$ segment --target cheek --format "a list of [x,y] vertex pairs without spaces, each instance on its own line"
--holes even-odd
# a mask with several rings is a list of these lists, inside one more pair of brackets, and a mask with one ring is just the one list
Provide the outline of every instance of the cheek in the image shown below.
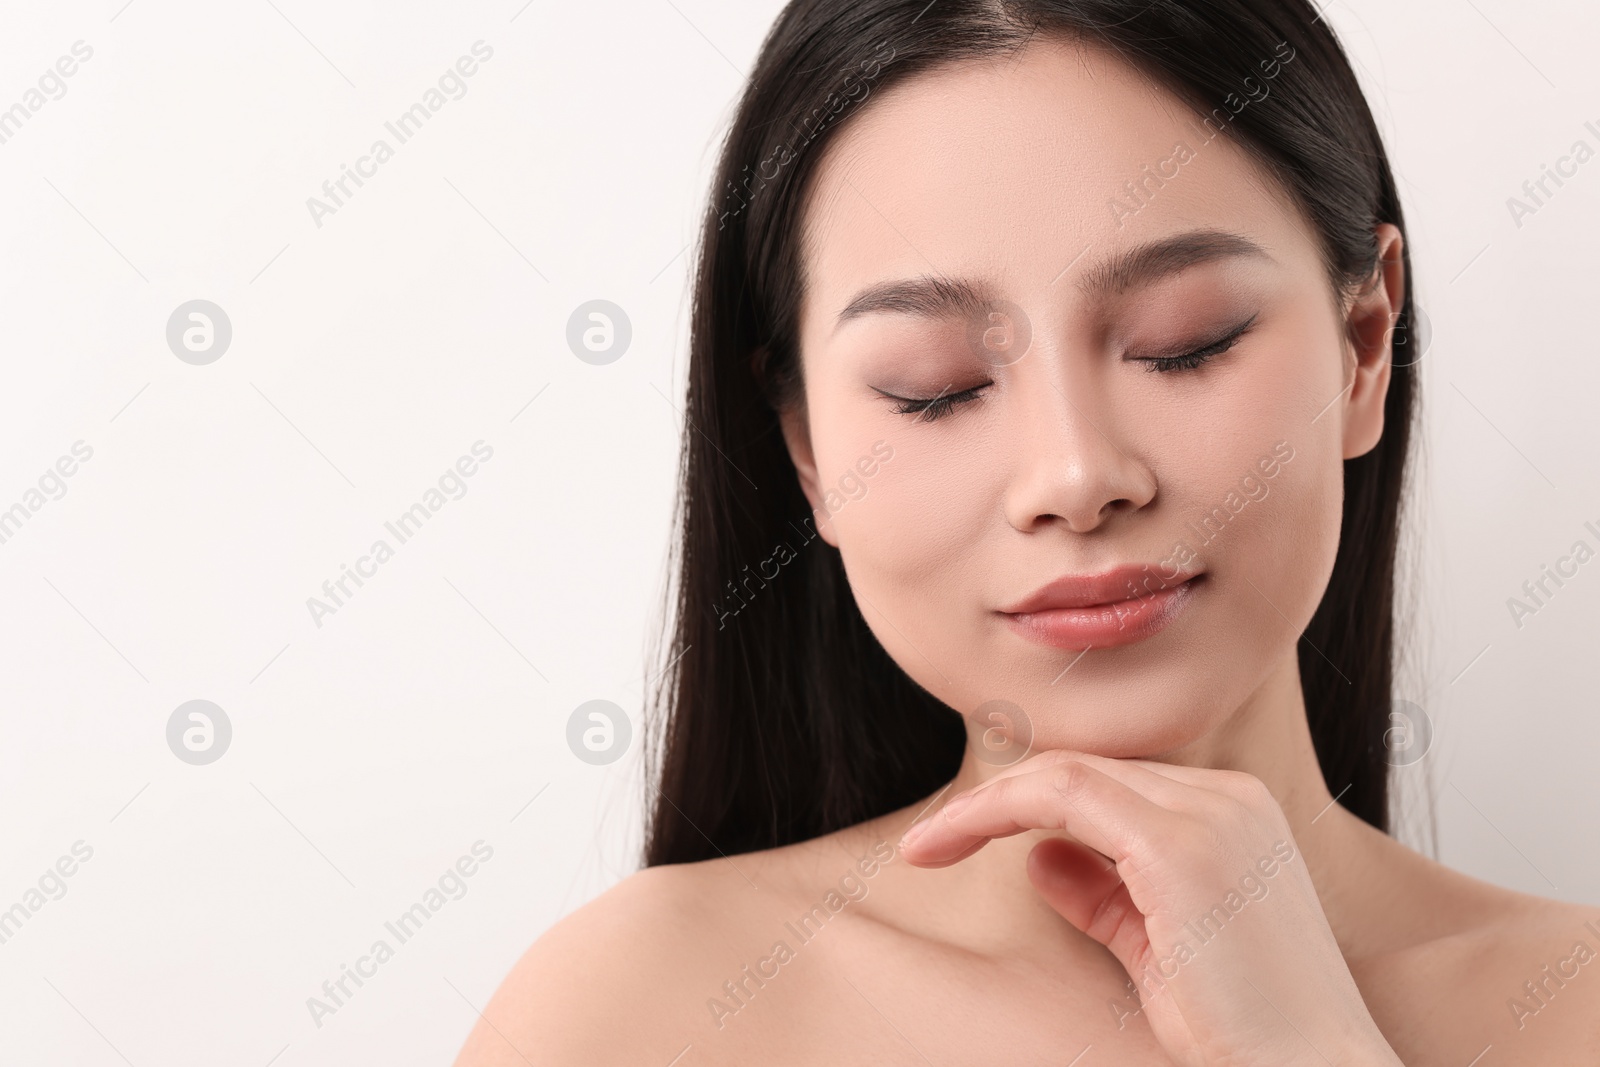
[[[888,654],[919,684],[955,706],[964,706],[950,680],[968,673],[975,606],[992,600],[998,562],[988,548],[1001,502],[994,462],[983,462],[983,450],[952,435],[941,435],[935,427],[900,425],[911,420],[895,415],[889,420],[868,419],[892,455],[867,482],[866,495],[845,505],[829,518],[853,596],[867,624]],[[836,469],[853,460],[859,442],[852,435],[847,445],[832,450],[827,461]]]
[[[1247,624],[1254,641],[1270,645],[1293,645],[1320,603],[1338,549],[1343,499],[1343,465],[1337,437],[1324,433],[1309,435],[1304,428],[1289,461],[1279,460],[1275,475],[1264,476],[1251,456],[1231,487],[1233,504],[1241,509],[1212,544],[1199,548],[1200,557],[1213,569],[1220,590],[1227,590],[1225,611]],[[1258,499],[1249,499],[1243,477],[1252,471]]]
[[853,584],[860,581],[866,594],[888,611],[889,605],[878,600],[879,594],[905,604],[956,592],[966,571],[971,570],[975,551],[990,529],[999,497],[995,487],[984,480],[992,477],[992,466],[979,462],[974,449],[960,453],[941,446],[925,426],[922,434],[887,429],[881,438],[894,453],[867,482],[867,493],[831,517],[840,552]]
[[1339,404],[1327,405],[1339,391],[1339,356],[1326,342],[1333,330],[1312,308],[1260,348],[1249,374],[1239,374],[1207,406],[1209,447],[1174,453],[1165,478],[1182,500],[1180,537],[1192,544],[1201,562],[1234,587],[1228,608],[1250,618],[1260,614],[1285,629],[1308,622],[1320,598],[1337,551],[1343,500],[1343,467]]
[[1245,505],[1245,513],[1256,512],[1256,521],[1242,528],[1238,545],[1228,547],[1230,571],[1253,582],[1259,593],[1244,584],[1242,594],[1281,628],[1280,637],[1293,644],[1319,605],[1337,554],[1342,520],[1344,485],[1340,406],[1327,403],[1340,390],[1337,353],[1328,350],[1309,362],[1292,392],[1283,396],[1270,420],[1262,420],[1263,455],[1273,454],[1265,471],[1252,456],[1235,480],[1234,490],[1242,497],[1266,495]]

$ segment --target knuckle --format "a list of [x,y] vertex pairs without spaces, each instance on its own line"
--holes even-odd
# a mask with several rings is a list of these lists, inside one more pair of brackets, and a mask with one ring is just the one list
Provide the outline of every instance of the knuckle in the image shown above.
[[1194,807],[1197,813],[1229,825],[1242,827],[1258,822],[1278,809],[1277,801],[1263,781],[1254,775],[1236,771],[1219,771],[1212,787]]
[[1048,749],[1038,753],[1031,758],[1042,767],[1058,767],[1066,764],[1076,757],[1071,750],[1061,749]]
[[1221,821],[1231,826],[1242,826],[1250,822],[1253,812],[1253,806],[1247,799],[1237,796],[1223,797],[1219,802],[1219,813],[1222,817]]
[[1230,794],[1241,801],[1252,806],[1273,800],[1269,789],[1259,777],[1244,771],[1227,771],[1223,780],[1227,784]]
[[1051,771],[1050,780],[1051,786],[1056,792],[1070,801],[1081,792],[1085,781],[1084,766],[1081,762],[1069,760]]

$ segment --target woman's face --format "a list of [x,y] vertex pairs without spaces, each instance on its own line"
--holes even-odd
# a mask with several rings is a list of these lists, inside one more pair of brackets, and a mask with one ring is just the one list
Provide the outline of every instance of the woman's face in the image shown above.
[[[1225,134],[1209,142],[1191,110],[1104,52],[1039,38],[1016,56],[924,73],[881,93],[832,141],[812,181],[803,228],[805,285],[800,334],[807,407],[784,428],[823,537],[838,549],[863,616],[896,662],[929,692],[970,717],[1009,701],[1030,719],[1034,745],[1134,756],[1170,753],[1212,731],[1290,657],[1330,577],[1340,529],[1343,460],[1371,449],[1381,431],[1391,290],[1359,303],[1349,319],[1372,350],[1345,343],[1345,310],[1328,285],[1313,232],[1289,200]],[[1114,595],[1091,583],[1059,609],[1024,612],[1026,598],[1063,576],[1101,576],[1116,569]],[[1227,107],[1259,106],[1273,84],[1264,72]],[[1209,360],[1150,363],[1198,351]],[[1263,57],[1263,71],[1280,69],[1284,54]]]

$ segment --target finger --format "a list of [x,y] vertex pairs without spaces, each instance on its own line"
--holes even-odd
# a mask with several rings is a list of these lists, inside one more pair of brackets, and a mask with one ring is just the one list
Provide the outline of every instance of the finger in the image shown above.
[[[938,859],[930,861],[924,861],[907,857],[914,865],[931,869],[936,869],[951,866],[960,862],[979,850],[992,839],[988,837],[980,837],[975,839],[971,839],[969,844],[958,853],[951,855],[943,855]],[[904,857],[906,845],[903,841],[899,850]]]
[[1126,765],[1136,766],[1181,784],[1221,795],[1237,797],[1240,791],[1257,788],[1263,785],[1260,779],[1246,772],[1217,768],[1197,767],[1139,758],[1118,761]]
[[1193,810],[1203,808],[1209,795],[1238,797],[1238,791],[1253,782],[1260,785],[1252,776],[1240,772],[1167,764],[1145,759],[1111,757],[1069,749],[1044,750],[997,773],[967,792],[975,792],[1007,779],[1059,766],[1074,760],[1085,762],[1139,791],[1158,804],[1176,810]]
[[[1090,765],[1142,793],[1155,803],[1173,810],[1186,809],[1200,802],[1193,787],[1181,784],[1130,761],[1062,749],[1044,752],[988,779],[979,785],[949,799],[943,808],[919,820],[910,827],[902,844],[909,844],[914,837],[920,837],[927,824],[938,821],[956,800],[961,800],[963,805],[992,789],[1012,787],[1008,784],[1029,775],[1063,773],[1067,764],[1074,761]],[[1007,836],[1025,829],[1049,828],[1047,824],[1020,824],[1008,831],[998,830],[989,836]],[[957,857],[947,857],[937,865],[955,862]]]
[[1074,757],[1142,794],[1155,803],[1173,810],[1183,809],[1200,802],[1202,794],[1215,793],[1218,780],[1212,776],[1222,773],[1206,768],[1193,768],[1169,765],[1149,760],[1117,758],[1088,753],[1079,753]]
[[[1216,773],[1208,769],[1177,767],[1137,758],[1111,757],[1070,748],[1042,749],[1013,764],[998,769],[975,788],[981,788],[989,783],[1059,765],[1074,759],[1101,763],[1143,767],[1159,773],[1159,769],[1166,768],[1179,772],[1193,770],[1201,774]],[[1177,773],[1164,776],[1179,779]]]
[[1077,758],[1090,758],[1098,760],[1115,760],[1120,764],[1141,767],[1153,773],[1186,785],[1228,793],[1232,787],[1249,784],[1253,776],[1243,772],[1170,763],[1154,759],[1135,757],[1111,757],[1069,748],[1053,748],[1034,751],[1024,758],[997,771],[990,777],[989,781],[1031,772],[1045,766],[1055,765],[1065,760]]
[[941,864],[967,853],[974,839],[1010,836],[1030,829],[1062,829],[1117,863],[1137,851],[1142,855],[1147,849],[1146,840],[1177,832],[1177,815],[1087,762],[1073,759],[1060,766],[997,781],[972,793],[963,805],[947,804],[941,813],[919,825],[900,846],[907,859],[915,865]]

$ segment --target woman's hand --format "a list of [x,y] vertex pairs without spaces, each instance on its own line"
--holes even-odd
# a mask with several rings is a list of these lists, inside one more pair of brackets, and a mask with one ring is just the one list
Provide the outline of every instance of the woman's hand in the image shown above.
[[1376,1027],[1337,945],[1283,812],[1262,782],[1249,774],[1055,750],[1038,753],[946,803],[943,809],[913,826],[899,848],[910,864],[945,867],[974,853],[989,840],[1035,829],[1064,830],[1072,837],[1042,841],[1028,856],[1029,877],[1046,901],[1075,927],[1111,950],[1138,986],[1146,1020],[1167,1054],[1186,1067],[1285,1067],[1289,1065],[1395,1065],[1401,1063]]

